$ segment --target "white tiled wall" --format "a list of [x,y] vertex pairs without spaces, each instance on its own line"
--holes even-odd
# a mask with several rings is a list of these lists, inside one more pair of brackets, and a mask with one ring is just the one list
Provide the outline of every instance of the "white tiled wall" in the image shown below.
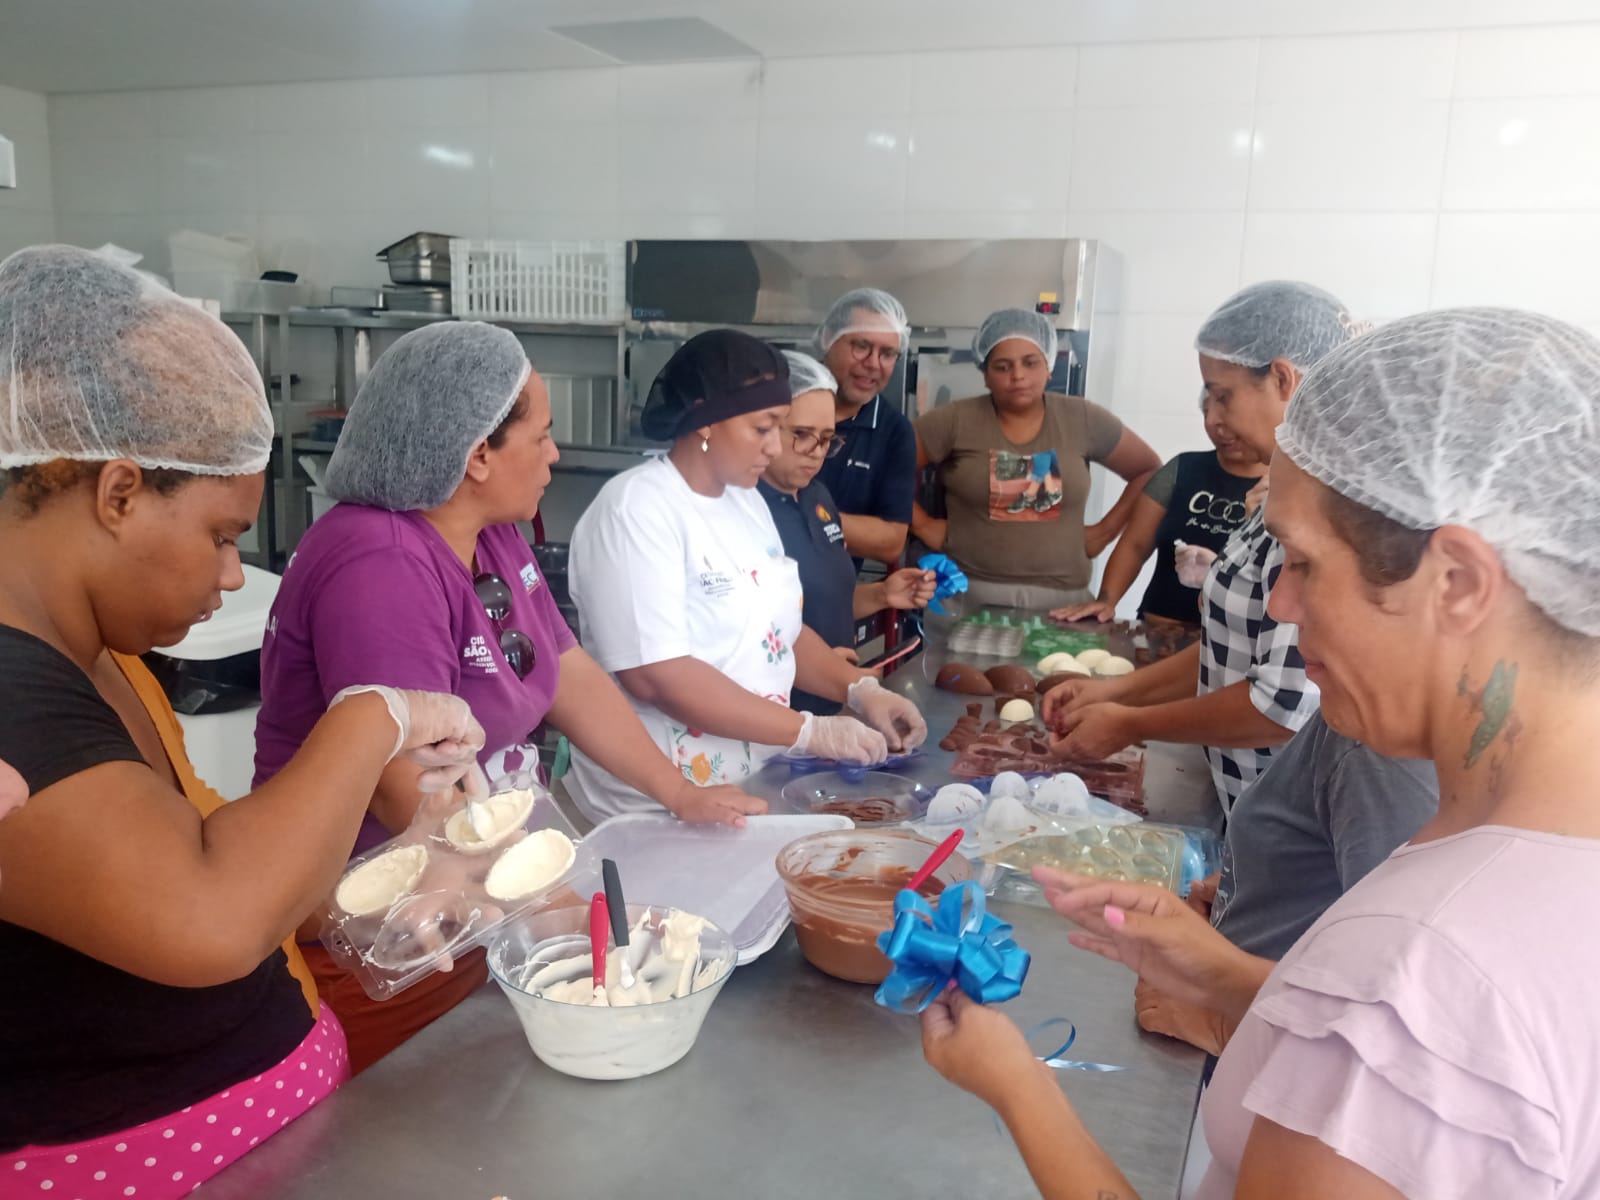
[[18,188],[0,190],[0,258],[23,246],[54,239],[56,233],[46,96],[0,85],[0,133],[14,143]]
[[[299,268],[320,284],[381,282],[373,251],[418,227],[505,237],[1102,237],[1125,255],[1125,307],[1113,405],[1165,453],[1199,441],[1191,335],[1206,311],[1242,282],[1301,276],[1343,295],[1359,312],[1377,319],[1444,303],[1509,303],[1541,308],[1600,330],[1600,23],[1511,29],[1485,28],[926,53],[61,97],[48,101],[57,234],[87,244],[116,239],[165,264],[165,234],[180,226],[256,235],[266,264]],[[0,90],[0,122],[17,109],[38,128],[18,141],[36,159],[46,143],[40,98]],[[47,171],[29,211],[46,234],[51,203]],[[7,199],[0,197],[0,241],[7,237]]]

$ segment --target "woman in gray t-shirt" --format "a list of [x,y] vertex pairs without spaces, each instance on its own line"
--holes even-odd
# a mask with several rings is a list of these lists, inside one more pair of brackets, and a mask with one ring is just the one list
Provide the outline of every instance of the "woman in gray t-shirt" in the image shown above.
[[[1043,609],[1086,601],[1091,560],[1122,531],[1146,480],[1162,464],[1152,448],[1107,410],[1083,398],[1046,392],[1057,349],[1056,332],[1044,316],[1021,309],[1003,309],[987,317],[974,339],[973,352],[983,370],[988,393],[934,409],[916,421],[919,467],[936,466],[945,491],[948,517],[936,520],[918,505],[913,511],[913,531],[930,548],[947,553],[968,575],[972,603]],[[1084,526],[1091,463],[1099,463],[1128,482],[1120,499],[1099,523]]]

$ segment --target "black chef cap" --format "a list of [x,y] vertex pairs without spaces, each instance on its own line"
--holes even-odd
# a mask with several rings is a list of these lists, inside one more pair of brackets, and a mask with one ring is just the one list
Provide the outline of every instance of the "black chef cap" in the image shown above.
[[695,429],[713,425],[735,416],[790,404],[789,367],[781,352],[761,340],[735,330],[721,329],[704,332],[690,339],[675,352],[654,380],[640,417],[641,429],[648,438],[662,441],[675,440]]

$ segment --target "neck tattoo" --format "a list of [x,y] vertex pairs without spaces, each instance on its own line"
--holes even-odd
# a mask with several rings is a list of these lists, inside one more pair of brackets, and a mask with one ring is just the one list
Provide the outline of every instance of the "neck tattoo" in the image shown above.
[[1509,749],[1521,727],[1512,708],[1519,664],[1497,661],[1484,688],[1475,692],[1469,688],[1465,670],[1458,684],[1458,695],[1467,698],[1470,709],[1481,716],[1473,733],[1464,757],[1464,767],[1471,769],[1501,734],[1505,734],[1505,749]]

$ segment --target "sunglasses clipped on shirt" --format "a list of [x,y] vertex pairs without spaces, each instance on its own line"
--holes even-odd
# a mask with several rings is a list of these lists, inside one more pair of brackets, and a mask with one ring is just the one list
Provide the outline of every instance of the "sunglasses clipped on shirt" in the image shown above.
[[536,649],[530,637],[520,630],[505,627],[504,623],[511,613],[513,593],[503,579],[492,573],[483,573],[474,578],[474,591],[484,610],[498,632],[498,643],[500,651],[519,680],[525,679],[534,668],[537,660]]

